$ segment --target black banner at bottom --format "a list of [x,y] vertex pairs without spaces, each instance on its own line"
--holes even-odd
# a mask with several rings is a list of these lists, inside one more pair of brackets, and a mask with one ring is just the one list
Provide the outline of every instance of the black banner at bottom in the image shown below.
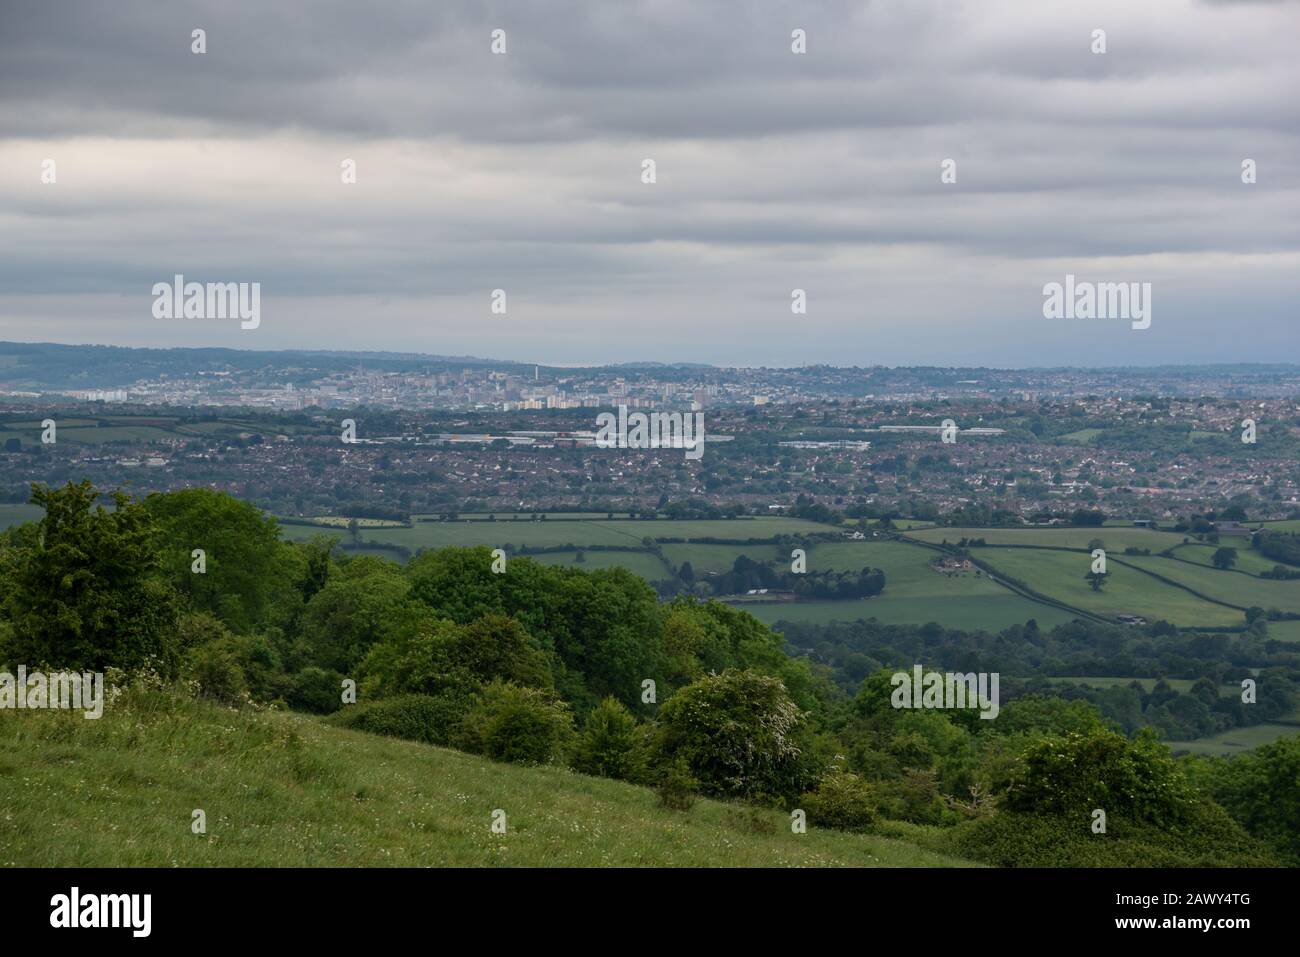
[[674,940],[685,932],[707,940],[771,944],[784,925],[796,932],[809,926],[869,926],[872,940],[919,941],[966,927],[998,935],[1043,929],[1062,941],[1108,937],[1188,939],[1194,934],[1229,946],[1243,934],[1280,933],[1293,922],[1294,872],[1283,870],[543,870],[365,870],[288,868],[271,870],[173,869],[0,870],[8,940],[77,935],[82,942],[231,944],[287,942],[337,945],[406,939],[437,921],[446,929],[482,927],[496,944],[513,937],[536,944],[566,925],[587,940],[594,932]]

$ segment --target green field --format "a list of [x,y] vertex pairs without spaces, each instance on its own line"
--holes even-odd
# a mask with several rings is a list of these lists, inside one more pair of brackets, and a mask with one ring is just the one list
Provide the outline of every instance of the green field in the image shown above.
[[1277,563],[1264,557],[1244,544],[1234,544],[1229,541],[1223,541],[1220,546],[1205,544],[1192,544],[1180,546],[1174,549],[1174,555],[1178,558],[1214,569],[1212,558],[1217,548],[1223,546],[1236,548],[1237,554],[1234,569],[1255,575],[1270,571]]
[[346,530],[352,521],[356,521],[359,528],[364,529],[389,527],[394,528],[406,527],[405,523],[391,519],[355,518],[344,516],[320,516],[302,520],[331,531]]
[[156,442],[174,440],[178,437],[175,432],[151,426],[134,426],[124,426],[81,428],[58,427],[56,437],[59,442],[74,442],[82,444],[99,444],[111,442]]
[[1058,436],[1059,440],[1087,444],[1093,442],[1098,435],[1102,434],[1103,430],[1099,428],[1086,428]]
[[[1108,564],[1108,575],[1103,591],[1094,592],[1085,578],[1092,561],[1088,553],[1034,549],[989,547],[973,549],[972,554],[1004,574],[1019,580],[1040,594],[1109,618],[1122,614],[1140,615],[1151,621],[1162,619],[1184,625],[1224,626],[1245,625],[1242,612],[1204,601],[1181,589],[1112,560]],[[1194,572],[1201,571],[1197,566],[1158,559],[1141,559],[1147,562],[1159,562],[1161,566],[1178,565]],[[1247,576],[1231,576],[1249,582]],[[1223,576],[1227,573],[1209,571]]]
[[195,422],[176,426],[177,431],[188,434],[232,434],[249,433],[267,435],[283,434],[292,435],[301,433],[320,434],[322,427],[280,422],[259,424],[238,420],[220,420]]
[[1300,613],[1300,580],[1274,581],[1157,557],[1116,556],[1138,567],[1145,568],[1186,585],[1210,597],[1244,607],[1256,606]]
[[[96,444],[125,441],[134,442],[172,441],[206,435],[233,435],[251,433],[267,435],[307,433],[320,434],[320,427],[278,423],[255,424],[237,420],[204,421],[184,423],[179,416],[104,415],[97,418],[60,418],[54,415],[57,426],[56,440],[85,444]],[[17,436],[27,445],[39,443],[42,428],[40,420],[18,419],[0,423],[0,441]]]
[[[558,512],[536,513],[503,511],[495,513],[483,512],[469,513],[461,512],[456,514],[460,520],[488,520],[491,515],[498,521],[515,520],[527,521],[532,520],[534,514],[546,514],[546,521],[569,521],[608,520],[609,512]],[[440,516],[436,513],[412,514],[413,521],[423,518],[439,520]],[[615,512],[614,518],[627,519],[629,513]]]
[[[827,526],[799,519],[780,517],[760,517],[751,519],[725,520],[643,520],[526,521],[416,522],[411,528],[369,529],[362,535],[365,541],[401,545],[411,549],[483,545],[499,548],[505,544],[539,546],[637,545],[645,538],[697,538],[708,537],[733,539],[770,538],[777,535],[823,534],[831,530]],[[295,540],[307,540],[320,530],[301,526],[285,525],[285,536]]]
[[[916,545],[888,539],[870,541],[852,541],[817,543],[807,550],[809,572],[832,571],[836,572],[857,571],[865,567],[880,568],[886,572],[888,590],[905,582],[922,581],[928,586],[944,581],[944,576],[930,568],[930,562],[941,557],[941,553]],[[949,579],[950,585],[954,585],[971,576]]]
[[1261,523],[1270,530],[1276,532],[1293,533],[1300,532],[1300,520],[1293,519]]
[[1092,528],[1085,527],[1073,528],[1056,527],[1020,528],[937,527],[909,533],[910,537],[927,542],[939,543],[946,539],[952,545],[964,538],[982,538],[990,545],[1033,545],[1085,549],[1092,540],[1101,539],[1106,549],[1118,554],[1130,546],[1150,549],[1154,553],[1182,543],[1186,535],[1149,529],[1112,527]]
[[[10,421],[0,422],[0,431],[25,431],[39,434],[42,430],[42,419],[23,419]],[[62,419],[56,418],[55,421],[60,429],[67,427],[92,427],[96,425],[98,420],[83,418],[72,418]]]
[[739,556],[744,555],[754,561],[762,563],[783,559],[788,563],[790,551],[771,544],[725,545],[691,543],[687,544],[669,544],[662,546],[664,554],[676,568],[689,561],[696,576],[709,572],[722,573],[730,571]]
[[[816,623],[874,617],[883,622],[924,624],[933,620],[948,627],[997,631],[1033,618],[1045,629],[1072,619],[1070,613],[1026,599],[974,572],[944,575],[929,567],[939,553],[918,545],[884,539],[818,543],[808,546],[808,571],[857,571],[865,567],[884,569],[887,583],[884,594],[862,601],[745,602],[741,606],[768,624],[779,620]],[[363,528],[362,541],[400,544],[412,549],[473,545],[500,547],[505,544],[538,546],[610,544],[637,545],[645,535],[680,537],[766,537],[795,531],[825,531],[825,527],[795,519],[775,517],[741,521],[614,521],[590,520],[567,522],[425,522],[410,528]],[[764,544],[736,545],[670,543],[661,547],[674,568],[689,560],[697,575],[727,572],[742,553],[756,561],[789,561],[787,548]],[[621,566],[651,581],[666,580],[670,572],[649,552],[585,551],[587,569]],[[574,565],[575,551],[529,556],[545,564]],[[282,527],[286,536],[301,541],[320,533],[321,529],[290,525]]]
[[43,509],[38,506],[26,504],[0,504],[0,529],[32,521],[39,521],[44,515]]
[[1287,621],[1273,621],[1267,622],[1268,634],[1270,638],[1285,642],[1300,642],[1300,620],[1291,620]]
[[1060,610],[1026,599],[993,582],[977,571],[947,574],[935,571],[930,565],[941,553],[918,545],[888,540],[817,543],[808,550],[808,571],[857,571],[867,566],[884,570],[887,582],[883,594],[867,599],[844,601],[807,601],[772,603],[745,603],[741,606],[765,622],[823,623],[873,617],[883,622],[921,624],[934,621],[951,628],[997,631],[1032,618],[1045,628],[1071,620],[1073,616]]
[[740,603],[735,605],[768,624],[784,621],[802,624],[824,624],[874,618],[886,624],[923,624],[935,622],[950,628],[974,631],[998,632],[1013,624],[1022,624],[1032,617],[1044,630],[1069,621],[1074,616],[1055,608],[1027,600],[997,586],[999,592],[983,596],[932,595],[920,600],[914,597],[891,597],[888,584],[884,594],[868,599],[845,601],[811,601],[756,603]]
[[1210,737],[1187,741],[1174,741],[1166,742],[1174,754],[1226,755],[1237,754],[1272,742],[1281,737],[1300,734],[1300,725],[1262,724],[1230,730]]
[[[200,702],[127,695],[94,721],[70,712],[4,711],[0,722],[0,867],[384,866],[945,866],[965,863],[892,838],[848,834],[812,827],[804,834],[791,833],[788,816],[779,811],[754,811],[767,827],[759,831],[732,805],[702,799],[688,813],[662,809],[651,790],[555,768],[522,768],[445,749],[339,729],[312,717],[278,712],[237,712]],[[498,808],[506,814],[507,833],[491,833],[492,813]],[[206,814],[206,834],[191,833],[192,811]]]
[[898,530],[908,531],[917,529],[934,527],[934,521],[914,519],[893,519],[891,523]]

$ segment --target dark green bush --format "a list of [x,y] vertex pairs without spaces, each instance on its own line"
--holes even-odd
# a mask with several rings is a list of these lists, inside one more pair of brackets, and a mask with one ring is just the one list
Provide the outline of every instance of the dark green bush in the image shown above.
[[685,759],[679,758],[661,767],[658,771],[654,788],[661,806],[673,810],[685,812],[690,810],[697,798],[698,782],[691,773]]
[[574,770],[588,774],[626,780],[637,780],[646,765],[640,730],[635,719],[618,700],[609,695],[587,715],[577,739],[570,762]]
[[346,707],[331,719],[342,727],[432,744],[448,745],[454,728],[458,727],[469,704],[464,698],[448,695],[433,696],[419,695],[402,695],[391,698]]
[[805,715],[793,701],[780,679],[745,670],[728,669],[721,674],[708,675],[680,690],[659,709],[659,762],[683,759],[703,793],[716,796],[754,798],[777,796],[793,798],[814,782],[815,776],[802,734]]
[[339,710],[342,706],[342,675],[337,672],[309,665],[293,676],[292,684],[286,695],[287,702],[294,708],[320,714],[329,714]]
[[834,770],[823,777],[814,791],[806,792],[800,797],[800,806],[804,809],[809,823],[847,831],[868,832],[874,830],[880,818],[872,786],[852,772]]
[[1172,830],[1110,816],[1105,834],[1093,834],[1091,816],[1066,817],[1005,811],[964,823],[946,832],[949,852],[997,866],[1016,867],[1238,867],[1278,866],[1271,854],[1229,819],[1222,809],[1207,801],[1199,803],[1182,829]]
[[188,676],[196,681],[201,695],[226,704],[238,704],[244,701],[248,694],[247,681],[239,660],[238,650],[231,639],[221,639],[192,649],[188,656]]
[[565,754],[573,739],[573,721],[568,705],[546,690],[522,687],[508,682],[494,681],[485,686],[461,722],[452,742],[463,750],[484,755],[495,760],[524,764],[544,764],[557,760]]
[[777,830],[777,825],[772,816],[771,812],[761,808],[745,807],[734,807],[727,810],[725,820],[727,825],[746,834],[763,835],[775,834]]

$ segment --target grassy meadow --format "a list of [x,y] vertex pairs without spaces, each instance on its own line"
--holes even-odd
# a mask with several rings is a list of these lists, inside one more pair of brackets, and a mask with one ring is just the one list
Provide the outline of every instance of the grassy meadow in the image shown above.
[[[376,543],[400,545],[411,549],[485,545],[496,548],[505,545],[549,547],[571,544],[578,547],[597,545],[639,545],[645,537],[695,539],[709,537],[731,539],[764,539],[779,535],[824,534],[832,529],[827,526],[804,520],[782,517],[759,517],[748,519],[724,520],[619,520],[598,519],[550,521],[444,521],[414,522],[412,527],[366,529],[362,540]],[[304,540],[320,533],[320,529],[305,526],[285,525],[282,532],[291,539]]]
[[1257,578],[1252,576],[1153,556],[1144,557],[1121,556],[1124,561],[1158,573],[1210,597],[1244,607],[1256,606],[1300,613],[1300,580],[1278,581]]
[[[1200,599],[1188,592],[1115,561],[1109,561],[1107,580],[1102,590],[1095,592],[1084,578],[1090,569],[1091,557],[1083,552],[988,547],[973,550],[973,554],[999,571],[1023,582],[1039,593],[1093,613],[1112,618],[1120,614],[1138,614],[1150,621],[1162,619],[1176,623],[1215,626],[1245,625],[1242,612]],[[1162,575],[1165,566],[1181,564],[1162,559],[1145,559],[1160,562]],[[1228,573],[1209,570],[1211,574],[1224,575]],[[1186,569],[1198,570],[1194,566],[1183,564]]]
[[1225,756],[1242,753],[1286,736],[1300,734],[1300,724],[1261,724],[1234,729],[1209,737],[1188,741],[1167,742],[1173,754],[1195,754]]
[[[808,827],[807,834],[792,834],[788,815],[700,799],[687,813],[662,808],[651,790],[553,767],[518,767],[432,746],[339,729],[313,717],[279,712],[236,711],[156,692],[132,692],[109,705],[99,721],[66,712],[0,712],[0,867],[201,866],[853,866],[936,867],[966,863],[902,840]],[[190,830],[195,808],[206,814],[206,834]],[[492,814],[505,811],[506,834],[491,833]]]
[[910,537],[933,543],[948,542],[954,545],[963,538],[983,539],[988,545],[1034,545],[1061,548],[1086,548],[1093,539],[1101,539],[1106,550],[1120,553],[1127,547],[1149,548],[1153,553],[1181,544],[1186,536],[1182,534],[1149,529],[1114,527],[1100,527],[980,528],[972,527],[933,527],[908,533]]

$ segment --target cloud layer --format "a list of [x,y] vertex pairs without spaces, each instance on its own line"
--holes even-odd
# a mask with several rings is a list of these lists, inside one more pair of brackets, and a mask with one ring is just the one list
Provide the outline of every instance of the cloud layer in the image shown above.
[[[898,2],[882,3],[684,3],[309,3],[277,5],[7,2],[0,19],[0,338],[161,346],[210,344],[250,348],[378,348],[572,362],[651,360],[780,365],[805,362],[1026,365],[1294,359],[1300,280],[1300,62],[1294,54],[1300,11],[1296,3],[1104,2]],[[261,281],[263,323],[254,333],[220,321],[153,320],[149,288],[179,272],[199,281]],[[1153,283],[1152,328],[1136,333],[1124,321],[1044,320],[1041,288],[1069,272],[1090,280]],[[808,314],[790,314],[793,288],[807,290]],[[488,311],[495,288],[507,290],[507,315]],[[807,54],[790,53],[793,29],[807,31]],[[356,160],[357,183],[341,183],[342,160]],[[505,30],[506,55],[491,54],[492,30]],[[1258,183],[1240,182],[1245,158],[1257,162]],[[956,160],[957,183],[939,181],[943,160]],[[207,53],[191,53],[193,29],[206,30]],[[643,159],[656,161],[657,183],[641,183]],[[1095,29],[1106,30],[1106,54],[1090,52]],[[43,160],[54,159],[58,181],[42,183]]]

